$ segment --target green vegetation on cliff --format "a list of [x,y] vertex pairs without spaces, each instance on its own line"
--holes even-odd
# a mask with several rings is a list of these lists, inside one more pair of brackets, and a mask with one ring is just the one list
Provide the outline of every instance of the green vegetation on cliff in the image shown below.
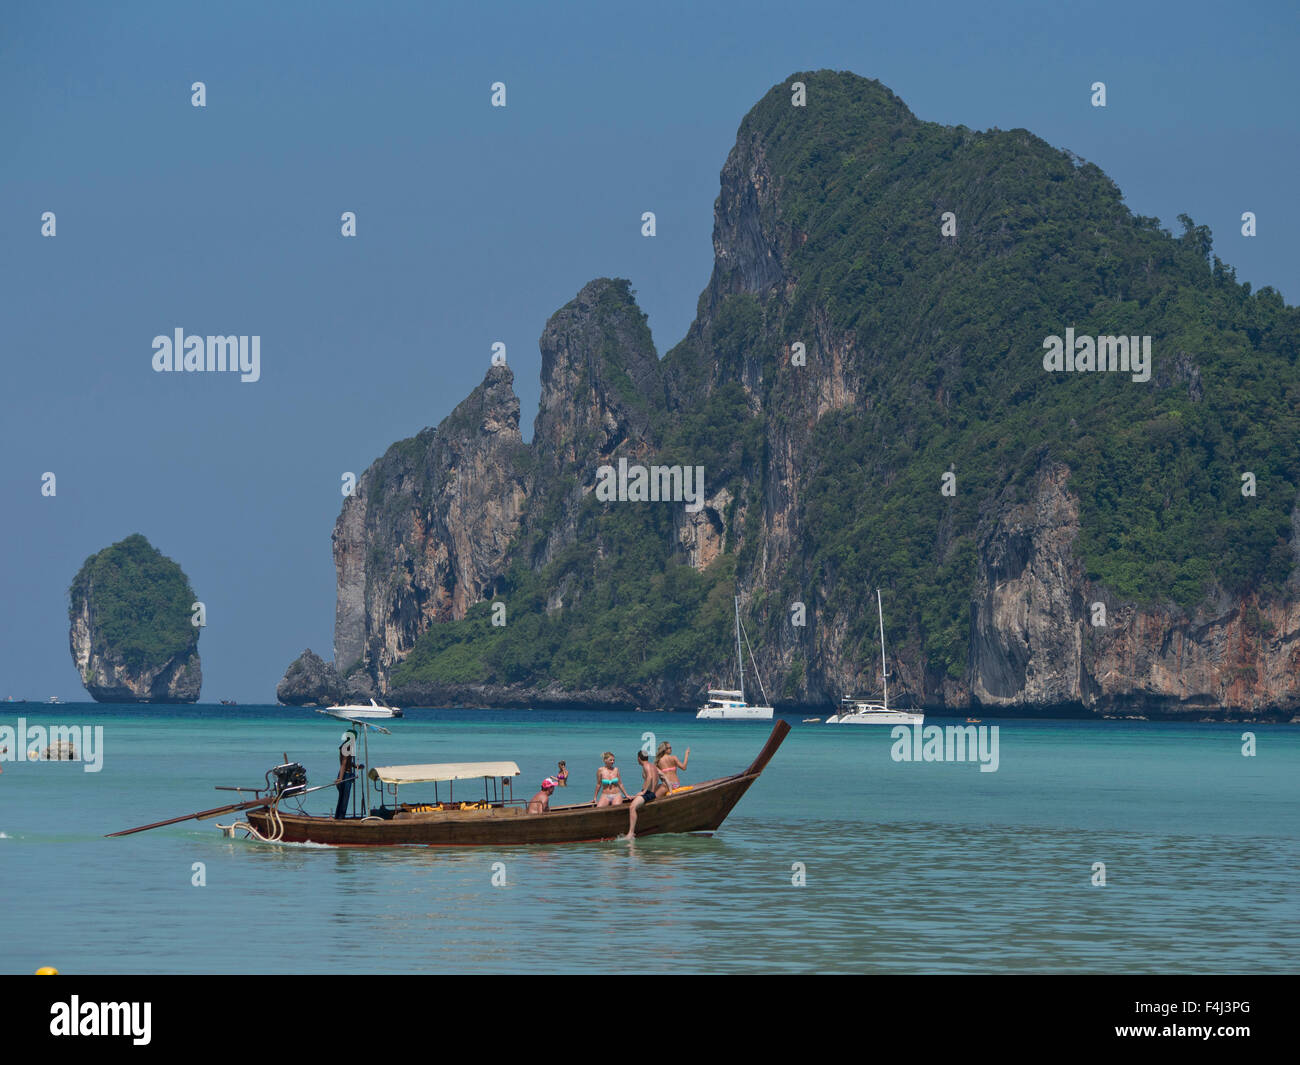
[[[1300,483],[1300,315],[1268,287],[1254,294],[1212,253],[1210,232],[1184,216],[1178,239],[1124,207],[1120,191],[1101,171],[1021,130],[980,132],[919,122],[880,84],[846,74],[810,74],[807,111],[789,107],[788,89],[776,88],[747,116],[739,139],[756,130],[780,187],[778,227],[792,230],[786,274],[799,279],[790,300],[768,305],[781,322],[764,350],[765,408],[777,411],[796,371],[775,363],[783,344],[811,335],[819,312],[854,337],[865,358],[856,368],[871,407],[821,418],[808,449],[804,519],[812,578],[852,593],[884,580],[933,670],[955,678],[964,670],[980,513],[1006,488],[1022,488],[1041,456],[1068,464],[1080,506],[1079,553],[1091,577],[1124,599],[1192,608],[1216,584],[1231,592],[1279,593],[1290,568],[1290,515]],[[1145,383],[1120,373],[1049,373],[1043,370],[1043,339],[1071,327],[1080,335],[1152,336],[1153,374]],[[941,470],[957,474],[956,496],[939,496]],[[874,626],[865,610],[854,629],[864,647]],[[941,236],[942,213],[956,215],[957,237]],[[1243,497],[1241,473],[1254,472],[1258,495]]]
[[[774,88],[744,119],[737,142],[771,178],[745,234],[761,231],[780,262],[783,281],[757,294],[724,292],[662,364],[674,401],[653,405],[659,462],[707,465],[710,495],[725,483],[733,495],[727,552],[701,575],[685,566],[664,507],[584,503],[573,545],[539,570],[516,563],[507,579],[508,626],[492,630],[482,603],[464,623],[435,625],[392,678],[542,683],[589,689],[708,672],[730,661],[730,596],[736,580],[756,590],[753,611],[766,614],[769,645],[785,622],[785,603],[804,598],[848,625],[841,651],[870,660],[876,632],[869,588],[888,587],[890,646],[918,652],[929,680],[959,679],[966,668],[979,539],[999,501],[1016,500],[1044,461],[1065,463],[1079,504],[1080,532],[1074,548],[1090,577],[1124,600],[1193,608],[1213,589],[1279,595],[1292,565],[1291,516],[1300,482],[1300,314],[1269,287],[1253,293],[1213,252],[1210,231],[1182,215],[1179,237],[1127,209],[1119,189],[1100,169],[1021,130],[977,132],[918,121],[883,85],[847,73],[794,74],[808,85],[808,107],[791,108],[788,82]],[[1153,358],[1149,381],[1118,372],[1050,373],[1043,370],[1043,340],[1071,328],[1080,336],[1150,336]],[[763,560],[763,507],[775,496],[773,443],[791,447],[798,545],[789,566],[774,573]],[[819,411],[803,387],[830,374],[812,340],[831,336],[852,354],[842,372],[858,401]],[[788,697],[805,681],[809,664],[800,655],[782,685]],[[783,355],[795,339],[808,343],[808,367],[792,367]],[[941,475],[953,471],[956,495],[940,495]],[[945,211],[956,216],[956,237],[940,233]],[[1256,495],[1242,495],[1245,473],[1253,474]],[[561,594],[565,608],[545,610]]]
[[[703,574],[673,559],[668,545],[672,527],[663,508],[627,505],[605,509],[588,498],[579,517],[578,540],[538,573],[516,562],[497,600],[506,605],[505,626],[492,626],[492,604],[485,601],[472,607],[464,621],[434,625],[393,673],[392,684],[398,688],[428,684],[527,684],[556,682],[570,690],[653,685],[665,675],[688,675],[721,667],[729,660],[730,623],[735,569],[734,557],[720,559]],[[563,608],[547,613],[548,591],[563,588]],[[607,555],[593,567],[588,545],[598,541]]]
[[69,618],[75,622],[83,602],[88,602],[99,649],[105,649],[132,670],[144,670],[162,667],[171,659],[187,653],[197,645],[199,630],[191,622],[194,593],[181,567],[150,545],[145,537],[136,533],[86,559],[70,588]]

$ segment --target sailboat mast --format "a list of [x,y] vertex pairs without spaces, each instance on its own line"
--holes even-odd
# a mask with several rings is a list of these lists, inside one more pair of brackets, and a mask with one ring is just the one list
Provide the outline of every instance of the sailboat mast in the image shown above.
[[880,631],[882,662],[882,678],[884,686],[884,706],[887,711],[888,708],[888,700],[887,671],[885,655],[885,646],[883,624],[883,611],[881,603],[881,594],[879,589],[877,589],[878,607],[878,614],[880,626]]
[[739,595],[734,597],[737,656],[739,675],[739,689],[741,693],[741,702],[745,702],[744,692],[743,665],[743,656],[741,648],[741,644],[739,614]]

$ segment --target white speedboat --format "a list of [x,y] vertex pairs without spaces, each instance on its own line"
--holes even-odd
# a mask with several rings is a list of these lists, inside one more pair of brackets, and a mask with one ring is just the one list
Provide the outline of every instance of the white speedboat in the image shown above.
[[925,721],[923,712],[916,709],[889,709],[888,702],[887,670],[883,626],[883,613],[879,588],[877,593],[880,630],[884,703],[871,702],[865,699],[848,697],[842,698],[839,712],[826,719],[826,724],[842,724],[921,725]]
[[340,718],[349,719],[355,718],[373,719],[400,718],[404,716],[401,709],[394,707],[381,706],[372,698],[368,706],[359,704],[341,705],[325,708],[324,712]]
[[[739,690],[709,689],[706,705],[698,709],[697,719],[730,720],[771,720],[774,712],[770,705],[751,705],[746,702],[744,688],[743,655],[741,649],[742,627],[739,616],[739,596],[734,598],[739,684]],[[746,647],[750,649],[750,656],[763,698],[766,698],[748,642],[747,633],[744,637]]]

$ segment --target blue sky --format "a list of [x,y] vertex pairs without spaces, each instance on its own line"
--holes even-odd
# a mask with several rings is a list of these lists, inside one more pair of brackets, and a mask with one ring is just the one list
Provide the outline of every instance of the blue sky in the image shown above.
[[[1295,4],[1124,4],[801,3],[793,4],[255,4],[131,4],[9,3],[0,8],[0,313],[3,328],[0,457],[0,696],[86,698],[68,652],[66,588],[86,556],[136,531],[183,566],[209,613],[201,639],[205,700],[270,701],[284,668],[306,645],[330,658],[335,601],[330,539],[344,471],[359,473],[391,443],[436,423],[483,378],[494,340],[507,343],[528,436],[538,397],[538,338],[547,318],[595,276],[630,277],[662,355],[684,335],[712,266],[712,208],[720,170],[745,111],[791,72],[831,67],[881,79],[922,119],[977,128],[1024,128],[1099,165],[1119,184],[1131,209],[1174,227],[1181,211],[1214,229],[1217,254],[1255,285],[1273,284],[1293,304],[1300,295],[1296,46],[1300,21]],[[173,331],[261,335],[261,379],[151,372],[152,337]],[[357,239],[339,235],[342,211],[358,213]],[[1259,236],[1239,236],[1243,210],[1257,212]],[[489,107],[489,85],[506,82],[508,107]],[[1089,106],[1090,84],[1107,83],[1108,107]],[[193,81],[206,82],[207,108],[189,105]],[[657,213],[658,236],[639,235],[644,210]],[[40,236],[43,211],[56,212],[57,237]],[[43,472],[57,474],[56,497],[40,495]]]

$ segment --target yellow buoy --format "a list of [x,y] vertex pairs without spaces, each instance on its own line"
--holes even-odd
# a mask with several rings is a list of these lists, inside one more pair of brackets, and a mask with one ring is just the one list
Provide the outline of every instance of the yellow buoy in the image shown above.
[[48,966],[44,966],[35,971],[35,975],[59,975],[58,970],[53,967]]

